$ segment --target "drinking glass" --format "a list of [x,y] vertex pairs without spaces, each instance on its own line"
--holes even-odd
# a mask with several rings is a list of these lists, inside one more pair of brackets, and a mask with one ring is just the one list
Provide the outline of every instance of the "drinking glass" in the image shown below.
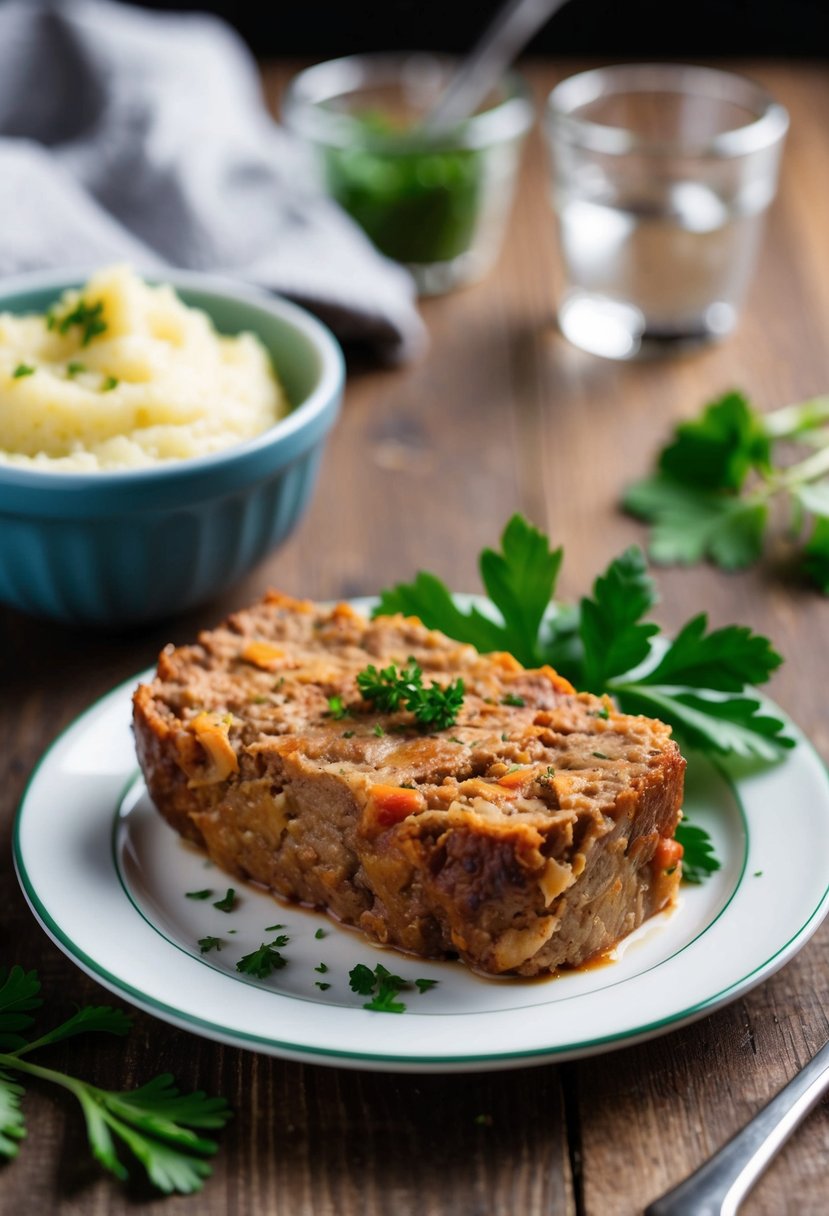
[[788,126],[788,112],[757,84],[728,72],[696,66],[646,64],[613,66],[580,73],[561,82],[550,94],[545,121],[552,165],[552,195],[566,286],[557,311],[560,329],[571,342],[591,353],[626,360],[695,341],[726,336],[734,327],[756,262],[765,212],[775,195],[781,154]]
[[521,77],[509,73],[475,114],[447,131],[434,135],[420,126],[455,67],[451,59],[412,53],[358,55],[318,64],[300,73],[290,84],[283,105],[284,124],[313,149],[322,180],[329,193],[357,220],[380,251],[411,269],[421,295],[438,294],[480,279],[492,266],[500,249],[513,195],[523,139],[533,120],[533,106]]

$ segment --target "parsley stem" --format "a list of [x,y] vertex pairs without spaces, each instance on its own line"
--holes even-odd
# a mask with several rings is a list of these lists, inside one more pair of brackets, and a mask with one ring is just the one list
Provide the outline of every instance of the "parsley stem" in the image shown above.
[[775,439],[792,438],[806,430],[810,430],[825,422],[829,422],[829,396],[819,396],[800,403],[788,405],[763,415],[763,426],[769,438]]
[[818,479],[829,473],[829,443],[804,460],[782,471],[776,481],[776,489],[787,489]]
[[814,448],[819,449],[829,445],[829,427],[823,427],[798,436],[798,441],[804,445]]
[[53,1083],[71,1092],[81,1101],[82,1096],[90,1092],[98,1093],[96,1088],[65,1073],[53,1070],[26,1060],[21,1059],[18,1051],[11,1053],[0,1053],[0,1068],[5,1067],[22,1072]]
[[54,1041],[53,1038],[55,1030],[46,1033],[37,1039],[26,1043],[15,1051],[8,1054],[18,1058],[25,1054],[50,1044]]

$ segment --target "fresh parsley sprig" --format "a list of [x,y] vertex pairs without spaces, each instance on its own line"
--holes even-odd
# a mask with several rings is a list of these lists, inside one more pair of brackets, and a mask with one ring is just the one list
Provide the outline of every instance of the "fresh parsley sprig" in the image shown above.
[[454,725],[463,702],[465,690],[463,680],[459,678],[445,686],[435,683],[423,686],[423,671],[414,659],[410,659],[407,665],[400,671],[394,663],[380,670],[371,664],[357,675],[357,685],[363,699],[371,702],[377,710],[383,713],[394,713],[402,706],[413,714],[420,725],[438,730],[447,729]]
[[[432,575],[419,574],[412,584],[400,584],[382,593],[376,615],[399,611],[419,616],[428,627],[441,629],[454,637],[487,650],[506,648],[508,638],[522,643],[512,651],[536,664],[549,663],[577,687],[612,696],[624,712],[649,714],[668,722],[685,741],[708,753],[751,756],[770,761],[793,745],[780,720],[765,713],[752,687],[765,682],[782,660],[767,639],[738,624],[709,631],[706,616],[701,613],[686,624],[672,643],[654,646],[659,627],[647,618],[658,597],[641,549],[631,547],[611,563],[576,609],[551,602],[547,613],[539,612],[541,586],[552,601],[562,550],[550,550],[547,537],[518,514],[511,519],[502,534],[498,585],[492,583],[493,551],[483,551],[480,568],[492,601],[486,610],[458,608],[446,586]],[[516,608],[525,588],[534,588],[539,600],[531,613]],[[534,574],[525,563],[538,565]],[[487,621],[486,635],[479,622]]]
[[170,1074],[161,1074],[133,1092],[107,1091],[69,1074],[33,1063],[28,1057],[33,1051],[83,1033],[100,1032],[122,1036],[128,1033],[132,1022],[125,1013],[107,1006],[83,1007],[61,1024],[33,1040],[24,1036],[35,1021],[30,1012],[42,1006],[41,985],[36,972],[16,967],[0,969],[0,1157],[15,1158],[27,1131],[21,1103],[25,1088],[14,1078],[20,1074],[54,1084],[74,1095],[80,1104],[92,1153],[103,1167],[123,1181],[129,1174],[118,1153],[125,1148],[143,1166],[151,1183],[163,1192],[188,1194],[199,1190],[212,1171],[206,1159],[217,1151],[217,1142],[198,1133],[223,1127],[232,1114],[223,1098],[209,1098],[199,1090],[189,1095],[179,1093]]
[[[622,499],[626,510],[650,523],[649,555],[657,564],[691,564],[707,559],[728,570],[749,566],[761,556],[769,524],[771,502],[779,499],[787,509],[792,537],[799,540],[801,568],[824,592],[829,595],[829,397],[821,397],[765,414],[754,409],[743,394],[733,391],[706,406],[698,417],[678,425],[671,441],[659,452],[656,473],[630,486]],[[776,445],[782,442],[810,447],[811,453],[796,463],[785,464],[777,455]]]
[[794,744],[782,721],[763,712],[760,700],[746,689],[765,682],[782,661],[767,639],[735,624],[709,632],[705,613],[691,619],[660,655],[650,644],[659,627],[642,621],[656,601],[656,587],[647,572],[644,554],[635,546],[622,553],[594,583],[593,595],[582,600],[580,633],[584,651],[583,680],[574,680],[596,694],[609,693],[624,712],[649,715],[667,721],[686,742],[703,751],[773,761]]
[[545,662],[545,618],[550,608],[564,549],[551,550],[546,536],[517,514],[507,524],[501,539],[501,550],[484,549],[479,559],[482,580],[495,612],[484,614],[477,607],[461,610],[446,586],[434,575],[420,572],[412,584],[400,584],[382,592],[376,615],[387,615],[401,612],[405,615],[416,615],[431,628],[438,629],[454,639],[471,644],[481,652],[507,651],[528,667]]

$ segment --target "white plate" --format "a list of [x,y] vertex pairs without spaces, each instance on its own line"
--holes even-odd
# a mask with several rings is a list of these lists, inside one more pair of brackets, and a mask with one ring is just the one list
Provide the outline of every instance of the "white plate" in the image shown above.
[[[804,740],[775,767],[721,769],[694,755],[688,769],[686,814],[711,833],[724,868],[699,887],[684,887],[677,911],[651,920],[626,942],[617,961],[544,981],[482,980],[457,963],[428,963],[368,944],[319,914],[278,903],[262,891],[232,881],[174,833],[155,812],[137,771],[130,724],[130,696],[138,678],[116,689],[80,717],[51,747],[32,777],[17,818],[14,848],[19,880],[35,915],[58,947],[105,987],[164,1020],[212,1039],[296,1060],[390,1071],[459,1071],[503,1068],[582,1056],[656,1036],[727,1003],[777,970],[808,940],[829,908],[825,861],[829,851],[829,777],[814,749]],[[405,1015],[370,1012],[348,986],[348,971],[357,963],[378,964],[410,980],[421,977],[439,980],[435,989],[404,993]],[[253,980],[234,969],[239,958],[275,936],[274,923],[285,925],[287,966],[264,981]],[[233,884],[238,906],[228,915],[211,906]],[[200,955],[198,938],[221,936],[223,950]],[[189,900],[184,893],[207,887],[216,893],[207,901]]]

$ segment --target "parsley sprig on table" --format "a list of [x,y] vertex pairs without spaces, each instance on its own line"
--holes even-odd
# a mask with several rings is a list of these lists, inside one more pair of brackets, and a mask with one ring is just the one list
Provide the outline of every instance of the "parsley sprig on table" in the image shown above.
[[21,1100],[25,1089],[15,1078],[21,1074],[56,1085],[76,1096],[84,1116],[90,1149],[101,1165],[123,1181],[129,1174],[118,1154],[118,1147],[128,1150],[143,1166],[152,1184],[165,1193],[191,1193],[200,1189],[212,1170],[204,1158],[216,1152],[217,1142],[200,1134],[201,1130],[222,1128],[232,1114],[223,1098],[211,1098],[199,1091],[189,1095],[179,1093],[170,1074],[161,1074],[136,1090],[124,1092],[108,1091],[66,1073],[31,1062],[27,1055],[41,1048],[87,1032],[101,1032],[122,1036],[128,1033],[132,1022],[125,1013],[108,1006],[83,1007],[56,1028],[30,1040],[23,1033],[33,1025],[32,1011],[43,1005],[37,973],[16,967],[0,969],[0,1156],[10,1158],[18,1154],[21,1140],[27,1135]]
[[[654,562],[689,564],[707,559],[728,570],[750,565],[761,556],[770,520],[770,505],[777,499],[788,513],[792,538],[799,539],[801,568],[824,592],[829,595],[829,397],[822,397],[765,414],[756,411],[742,393],[732,391],[704,408],[699,416],[678,426],[671,441],[659,453],[656,472],[628,488],[622,501],[627,510],[651,524],[649,552]],[[782,463],[775,446],[782,442],[811,448],[810,454],[796,463]]]
[[420,725],[438,730],[448,729],[455,723],[464,698],[464,681],[459,678],[445,686],[435,683],[423,686],[423,671],[414,659],[410,659],[406,667],[399,671],[394,663],[379,671],[373,664],[357,674],[357,684],[362,697],[372,703],[379,712],[394,713],[402,706],[413,714]]
[[658,597],[641,549],[631,547],[610,563],[577,608],[556,603],[553,598],[563,550],[550,550],[548,538],[518,514],[509,521],[501,538],[501,552],[485,549],[480,558],[481,576],[491,601],[485,610],[459,607],[444,584],[433,575],[420,573],[411,584],[400,584],[382,593],[376,615],[398,612],[418,615],[428,627],[440,630],[483,651],[509,650],[526,665],[549,663],[576,686],[596,694],[610,694],[624,712],[648,714],[670,723],[681,738],[701,751],[773,760],[794,743],[785,733],[783,722],[765,712],[752,687],[765,682],[782,660],[767,639],[738,624],[709,631],[705,613],[695,616],[664,646],[654,645],[659,627],[647,618]]

